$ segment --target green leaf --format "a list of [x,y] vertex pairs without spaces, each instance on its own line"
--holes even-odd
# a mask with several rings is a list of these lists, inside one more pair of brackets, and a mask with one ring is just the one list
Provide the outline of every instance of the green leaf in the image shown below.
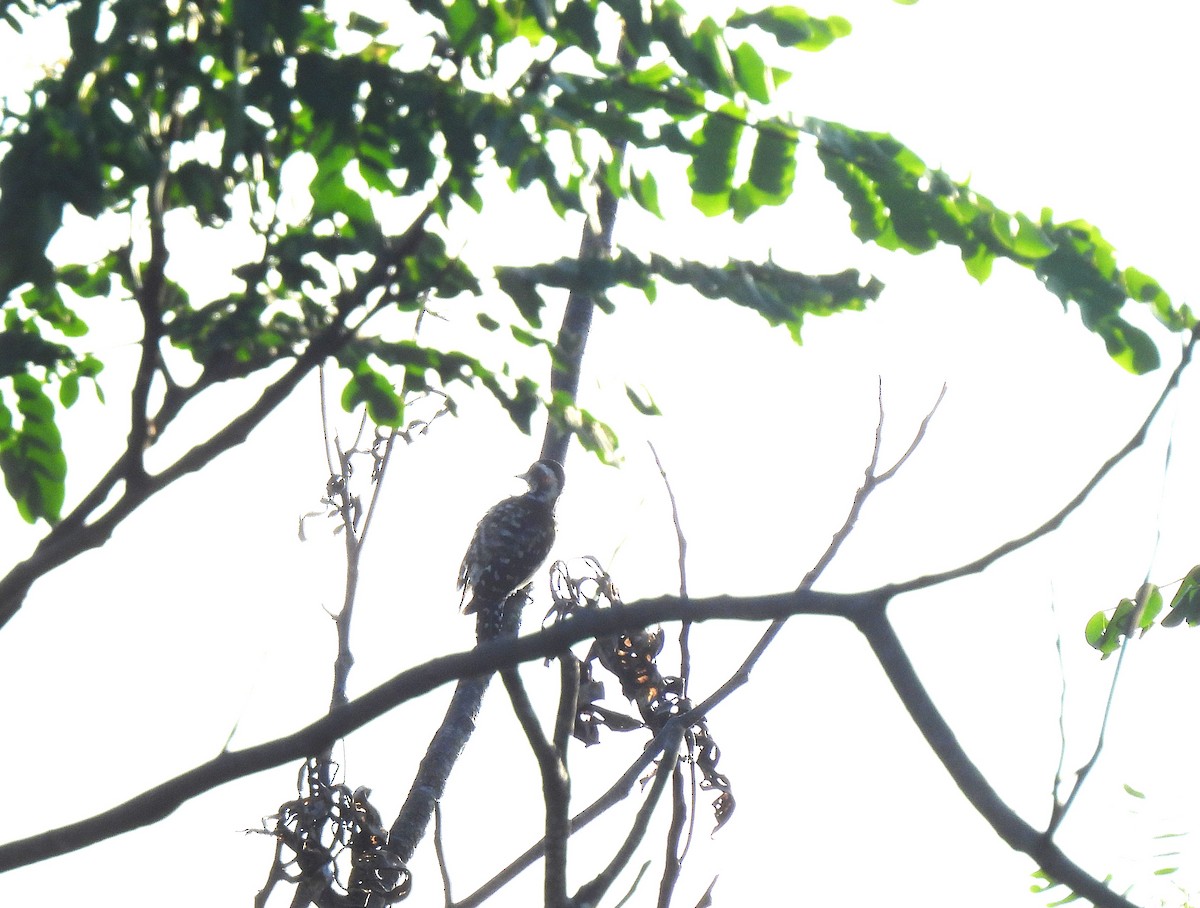
[[1123,784],[1124,791],[1131,796],[1140,799],[1145,799],[1146,795],[1142,792],[1135,789],[1127,784]]
[[635,201],[644,209],[659,218],[663,219],[663,214],[659,205],[657,182],[651,172],[647,171],[642,177],[632,171],[630,175],[630,190]]
[[0,331],[0,377],[16,375],[27,372],[30,366],[38,366],[53,372],[61,363],[73,361],[73,352],[65,346],[47,341],[40,336],[33,325],[25,325],[22,330],[10,330]]
[[626,392],[629,399],[637,411],[644,415],[653,416],[658,416],[662,415],[661,411],[650,395],[644,388],[636,390],[630,386],[626,384]]
[[757,132],[747,183],[739,187],[734,193],[734,204],[735,218],[740,222],[764,205],[779,205],[786,201],[793,189],[796,162],[795,157],[798,138],[773,129],[764,129]]
[[558,17],[558,27],[564,36],[570,39],[569,44],[580,48],[593,57],[601,52],[601,44],[596,25],[595,7],[584,0],[569,0],[566,7]]
[[524,329],[516,325],[511,325],[510,330],[513,336],[520,344],[530,347],[545,346],[550,347],[549,342]]
[[1159,367],[1161,359],[1151,336],[1122,317],[1122,308],[1130,297],[1151,307],[1157,319],[1175,330],[1190,328],[1196,320],[1186,307],[1176,308],[1154,280],[1135,270],[1118,270],[1114,250],[1095,227],[1081,220],[1057,224],[1048,210],[1036,221],[1023,214],[1005,212],[963,183],[954,182],[944,172],[928,169],[920,157],[887,134],[859,131],[834,123],[809,118],[802,127],[817,138],[817,152],[828,176],[850,205],[852,231],[860,238],[890,249],[902,249],[918,255],[944,243],[958,247],[968,272],[979,281],[990,276],[993,259],[1001,256],[1031,270],[1063,304],[1076,303],[1085,327],[1100,336],[1112,360],[1138,375]]
[[689,72],[698,77],[705,87],[727,97],[734,95],[737,89],[732,62],[726,46],[723,30],[712,18],[704,18],[693,36],[693,46],[697,49],[699,66]]
[[1089,619],[1085,627],[1085,638],[1092,647],[1098,649],[1102,648],[1101,644],[1104,639],[1109,622],[1106,614],[1102,611],[1098,611]]
[[1008,215],[1002,212],[994,211],[991,218],[992,235],[1014,258],[1033,259],[1041,259],[1055,251],[1056,245],[1045,233],[1041,227],[1019,211],[1014,215]]
[[1176,626],[1186,621],[1188,625],[1193,627],[1200,624],[1200,564],[1192,568],[1185,577],[1170,604],[1170,611],[1163,619],[1161,624],[1166,627]]
[[753,25],[772,35],[780,45],[810,51],[822,51],[836,40],[851,34],[851,24],[841,16],[833,16],[826,19],[811,16],[802,9],[790,6],[775,6],[752,13],[739,11],[727,21],[731,28],[742,28]]
[[59,390],[59,400],[62,406],[66,408],[72,407],[78,399],[79,393],[79,375],[72,373],[64,377],[61,382]]
[[359,404],[365,404],[368,416],[378,426],[396,427],[402,422],[404,409],[403,402],[393,386],[385,377],[373,369],[364,361],[360,361],[343,391],[340,403],[346,412],[353,412]]
[[689,184],[693,192],[692,201],[694,206],[708,216],[718,215],[729,209],[738,147],[744,127],[740,110],[734,104],[726,104],[718,111],[707,116],[694,141],[695,150],[688,171]]
[[315,121],[319,123],[333,123],[340,130],[347,129],[354,118],[354,104],[364,75],[358,59],[353,57],[333,58],[321,53],[307,52],[298,54],[295,80],[297,97],[312,110]]
[[501,290],[513,300],[521,314],[532,327],[541,327],[540,313],[546,304],[536,289],[536,283],[525,276],[523,269],[504,268],[497,270],[497,279]]
[[1144,600],[1144,605],[1138,621],[1137,628],[1144,633],[1152,627],[1155,619],[1163,608],[1163,598],[1160,590],[1156,585],[1148,584],[1149,589],[1144,596],[1140,593],[1139,598]]
[[45,395],[41,382],[29,375],[15,375],[12,380],[17,396],[17,409],[23,418],[20,428],[13,427],[11,413],[5,408],[4,418],[0,422],[0,469],[3,473],[6,486],[23,519],[31,524],[41,518],[51,524],[58,522],[65,497],[66,460],[62,448],[62,439],[54,419],[54,403]]
[[387,25],[378,21],[358,13],[351,11],[347,20],[347,27],[349,30],[358,31],[366,34],[373,38],[377,38],[386,31]]
[[750,43],[743,43],[731,49],[731,56],[734,78],[738,87],[752,100],[765,104],[770,102],[774,92],[774,84],[770,71],[758,51]]

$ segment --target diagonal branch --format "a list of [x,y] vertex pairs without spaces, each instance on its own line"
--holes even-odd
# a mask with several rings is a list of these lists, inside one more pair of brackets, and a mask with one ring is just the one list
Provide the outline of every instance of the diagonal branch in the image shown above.
[[[346,325],[351,314],[366,301],[367,295],[396,268],[396,263],[411,254],[424,233],[424,225],[433,209],[427,207],[403,235],[393,240],[353,288],[344,291],[336,300],[336,314],[330,324],[312,339],[281,378],[269,385],[252,405],[203,442],[197,444],[164,470],[150,477],[140,471],[140,452],[132,449],[125,451],[83,501],[39,542],[31,556],[13,567],[0,581],[0,628],[18,612],[35,581],[81,554],[105,543],[121,522],[154,495],[182,477],[199,470],[220,455],[240,444],[297,386],[315,368],[353,335],[353,328]],[[107,511],[93,519],[94,514],[123,482],[123,493]],[[131,445],[138,441],[131,435]]]
[[596,905],[632,857],[645,834],[651,816],[677,766],[677,760],[685,726],[676,719],[670,722],[664,730],[668,732],[651,790],[636,814],[635,819],[626,838],[608,865],[593,879],[579,889],[573,902],[578,905]]
[[1191,361],[1195,346],[1200,338],[1200,325],[1198,325],[1183,348],[1180,361],[1168,379],[1160,395],[1137,430],[1125,445],[1101,465],[1075,496],[1056,513],[1042,524],[1019,538],[1012,539],[974,561],[947,571],[922,576],[894,585],[889,591],[894,594],[926,588],[980,572],[1004,557],[1032,543],[1059,528],[1072,513],[1081,506],[1103,479],[1120,463],[1145,442],[1150,428],[1168,398],[1178,385],[1184,371]]
[[855,623],[867,640],[902,702],[925,739],[966,798],[1007,845],[1031,857],[1049,877],[1101,908],[1134,908],[1133,904],[1069,860],[1047,834],[1036,830],[1007,805],[968,756],[922,684],[885,612],[881,611],[863,612]]
[[[225,750],[210,760],[95,816],[0,846],[0,872],[65,854],[163,819],[189,800],[228,782],[308,756],[402,704],[452,681],[460,680],[459,688],[477,687],[476,708],[491,675],[503,668],[537,659],[554,657],[576,643],[625,630],[675,620],[708,620],[720,618],[761,621],[794,614],[814,614],[850,616],[873,601],[870,594],[835,594],[810,591],[748,598],[725,596],[681,602],[671,596],[615,609],[595,610],[526,636],[485,642],[470,650],[439,657],[405,671],[290,735],[239,750]],[[448,768],[423,765],[412,792],[440,778],[443,786]],[[409,821],[412,829],[405,843],[414,850],[434,809],[430,800],[426,822]],[[395,846],[399,831],[394,824],[390,841]],[[473,724],[473,716],[462,716],[463,724]],[[406,861],[413,853],[397,851]]]

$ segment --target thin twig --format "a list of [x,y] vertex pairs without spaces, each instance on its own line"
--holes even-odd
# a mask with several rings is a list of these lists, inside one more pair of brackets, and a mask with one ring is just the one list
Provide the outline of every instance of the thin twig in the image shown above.
[[329,432],[329,421],[327,409],[325,367],[323,362],[317,368],[319,391],[320,414],[324,445],[324,451],[330,476],[334,476],[336,472],[331,451],[331,442]]
[[895,476],[898,471],[911,457],[925,436],[928,426],[944,398],[947,388],[943,385],[937,399],[922,421],[918,429],[904,454],[882,473],[876,473],[881,452],[884,415],[882,396],[882,384],[880,384],[879,397],[879,414],[872,453],[864,474],[863,484],[856,492],[844,523],[835,533],[825,552],[803,579],[798,589],[810,589],[832,561],[855,526],[866,501],[879,485]]
[[[1052,791],[1052,818],[1048,830],[1053,824],[1053,811],[1059,802],[1059,794],[1061,786],[1066,758],[1067,744],[1065,721],[1067,685],[1066,671],[1063,653],[1062,636],[1056,619],[1055,624],[1055,646],[1059,671],[1060,685],[1058,728],[1060,743],[1059,755],[1055,772],[1054,783]],[[1050,601],[1051,613],[1055,614],[1054,596],[1052,588]]]
[[359,542],[360,548],[365,543],[372,520],[381,491],[383,482],[392,453],[395,441],[399,433],[398,429],[393,428],[384,445],[384,451],[381,457],[371,495],[364,517],[362,528],[359,534]]
[[[679,598],[686,602],[688,598],[686,565],[687,539],[682,529],[676,497],[663,464],[652,442],[648,441],[648,445],[660,474],[670,503],[673,523],[677,540],[679,575]],[[683,696],[687,697],[690,674],[690,636],[691,622],[685,621],[681,624],[679,637],[680,653],[680,675],[683,685]]]
[[447,908],[451,908],[453,904],[451,889],[451,881],[443,843],[442,830],[443,819],[440,802],[435,801],[433,823],[434,828],[433,835],[434,848],[444,889],[444,903]]
[[643,863],[629,889],[619,902],[614,905],[614,908],[621,908],[628,903],[635,893],[646,872],[652,864],[649,860]]
[[1134,638],[1133,630],[1137,627],[1151,592],[1151,584],[1145,583],[1139,591],[1137,598],[1137,606],[1128,619],[1130,632],[1123,640],[1110,684],[1105,707],[1092,756],[1075,773],[1076,779],[1065,801],[1054,803],[1046,833],[1047,837],[1053,836],[1065,818],[1086,780],[1097,763],[1104,748],[1106,732],[1113,712],[1117,688],[1127,654]]
[[[644,772],[660,754],[668,738],[668,732],[664,728],[646,747],[643,751],[603,794],[571,820],[570,828],[572,835],[628,797],[638,783]],[[546,841],[543,837],[468,897],[459,902],[457,908],[473,908],[483,903],[544,855]]]
[[1140,426],[1122,448],[1105,461],[1074,497],[1069,500],[1060,510],[1039,526],[1019,538],[1008,541],[974,561],[946,571],[921,576],[892,586],[895,594],[923,589],[980,572],[1004,557],[1025,547],[1060,527],[1067,517],[1083,504],[1108,473],[1145,442],[1150,427],[1172,391],[1176,388],[1185,369],[1190,362],[1197,342],[1200,337],[1200,325],[1197,325],[1183,348],[1180,361],[1168,379],[1160,395]]
[[578,697],[580,680],[579,661],[568,651],[559,657],[560,671],[560,696],[552,743],[560,761],[566,765],[568,747],[574,728],[579,706]]
[[[827,549],[803,578],[796,592],[810,591],[819,577],[831,562],[853,529],[867,499],[881,483],[894,476],[899,468],[912,456],[944,396],[946,389],[943,384],[942,391],[923,421],[905,453],[890,467],[881,474],[876,474],[882,445],[882,430],[884,419],[881,389],[880,394],[879,414],[872,453],[865,471],[863,484],[856,492],[843,525],[835,532]],[[707,698],[689,713],[697,718],[704,716],[708,710],[747,682],[754,667],[786,623],[787,617],[774,619],[734,673]],[[874,598],[868,608],[882,610],[891,597]]]
[[616,877],[629,862],[644,836],[651,816],[676,765],[684,727],[675,719],[666,725],[670,732],[664,747],[651,790],[638,811],[628,834],[611,861],[598,875],[578,890],[574,900],[576,904],[596,905],[614,882]]
[[679,846],[689,812],[685,801],[682,765],[676,761],[672,775],[672,809],[671,818],[665,838],[664,869],[661,877],[657,904],[658,908],[669,908],[672,897],[680,876],[682,860],[679,850]]

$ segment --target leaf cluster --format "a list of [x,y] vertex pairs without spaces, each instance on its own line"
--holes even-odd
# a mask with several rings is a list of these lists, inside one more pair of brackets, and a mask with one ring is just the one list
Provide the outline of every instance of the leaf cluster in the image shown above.
[[[1124,597],[1114,609],[1098,611],[1090,618],[1085,627],[1085,639],[1106,658],[1119,650],[1123,638],[1131,638],[1135,635],[1144,636],[1155,624],[1163,610],[1165,602],[1162,591],[1156,584],[1146,583],[1135,598]],[[1168,611],[1158,623],[1165,627],[1174,627],[1185,623],[1190,627],[1200,626],[1200,565],[1196,565],[1185,575],[1167,607]]]
[[[386,22],[316,4],[265,4],[199,0],[174,5],[142,0],[82,0],[66,16],[69,55],[33,87],[24,112],[7,111],[0,126],[0,294],[6,326],[0,337],[0,469],[24,519],[57,522],[65,495],[66,462],[47,385],[59,381],[58,406],[75,403],[80,378],[97,379],[104,362],[87,348],[83,304],[119,296],[135,301],[145,326],[139,394],[157,377],[169,390],[157,413],[136,399],[133,444],[151,445],[186,404],[207,388],[328,348],[343,369],[345,407],[366,406],[376,423],[398,426],[403,419],[402,376],[413,390],[471,385],[490,391],[524,432],[541,405],[603,457],[616,439],[567,395],[547,394],[537,379],[488,363],[481,350],[449,351],[411,340],[413,320],[430,307],[453,319],[465,305],[484,328],[501,326],[478,302],[489,280],[447,249],[447,223],[456,207],[485,208],[481,180],[496,174],[562,216],[593,211],[593,185],[662,217],[659,182],[678,173],[700,212],[743,219],[791,198],[799,152],[813,150],[849,204],[852,232],[885,248],[922,252],[943,243],[959,247],[967,270],[982,281],[998,257],[1030,269],[1065,303],[1074,302],[1115,359],[1136,372],[1157,366],[1155,345],[1121,313],[1126,300],[1144,303],[1173,331],[1194,323],[1150,276],[1117,266],[1111,248],[1091,225],[1009,213],[934,169],[893,137],[811,119],[797,124],[774,110],[791,54],[821,50],[850,34],[850,23],[785,6],[700,15],[674,0],[647,5],[629,0],[565,0],[558,2],[410,0]],[[494,276],[516,307],[509,330],[518,343],[555,349],[537,336],[546,304],[538,286],[586,291],[607,312],[616,305],[607,290],[627,285],[652,298],[659,280],[752,308],[799,340],[803,316],[863,308],[883,286],[858,272],[809,276],[765,260],[712,265],[624,251],[602,267],[505,263]],[[186,253],[171,225],[186,222],[203,231],[234,225],[250,231],[231,272],[236,289],[215,299],[173,277],[169,261]],[[112,248],[95,262],[56,261],[47,250],[69,210],[108,227]],[[32,0],[4,10],[10,24],[46,7]]]

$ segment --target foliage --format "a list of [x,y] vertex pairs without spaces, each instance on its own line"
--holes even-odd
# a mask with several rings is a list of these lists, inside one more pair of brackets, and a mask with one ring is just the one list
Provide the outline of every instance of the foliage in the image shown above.
[[[490,279],[447,250],[447,220],[458,207],[485,208],[484,182],[497,176],[562,215],[591,212],[593,176],[611,195],[662,216],[659,183],[679,172],[700,212],[743,219],[791,198],[799,153],[815,153],[849,205],[851,230],[864,241],[917,254],[943,243],[959,248],[968,273],[983,281],[998,257],[1031,269],[1064,304],[1073,301],[1116,361],[1138,373],[1158,366],[1154,344],[1122,315],[1127,299],[1144,304],[1174,331],[1194,322],[1153,279],[1133,268],[1118,269],[1110,246],[1092,225],[1007,213],[888,136],[810,118],[797,125],[772,107],[791,52],[822,50],[851,33],[848,21],[782,6],[718,17],[693,13],[673,0],[647,5],[626,0],[570,0],[559,4],[415,0],[381,23],[357,12],[340,17],[320,4],[264,4],[211,0],[166,4],[144,0],[81,0],[66,16],[69,51],[62,64],[35,84],[25,111],[7,111],[0,132],[6,152],[0,164],[0,292],[6,312],[0,340],[0,470],[22,517],[55,524],[66,499],[67,460],[55,422],[57,409],[75,403],[81,378],[96,380],[104,364],[86,345],[88,326],[78,312],[89,299],[134,300],[144,323],[145,353],[134,393],[131,450],[151,445],[189,402],[213,385],[326,351],[344,368],[344,407],[366,405],[374,421],[397,426],[404,419],[399,380],[445,392],[461,384],[485,387],[525,432],[538,406],[548,406],[565,425],[573,402],[475,351],[440,350],[411,339],[413,315],[436,303],[439,312],[471,311],[486,328],[501,325],[477,300]],[[609,310],[608,289],[633,286],[652,300],[654,283],[662,279],[752,308],[799,339],[803,316],[862,308],[883,286],[852,271],[832,276],[803,275],[771,262],[673,263],[653,253],[626,252],[585,274],[573,263],[505,263],[495,277],[516,306],[509,325],[517,341],[533,343],[546,305],[538,286],[588,290]],[[239,289],[213,300],[171,278],[179,219],[205,229],[237,225],[251,232],[233,271]],[[94,262],[61,261],[47,252],[68,211],[106,227],[112,247]],[[14,27],[51,6],[30,1],[4,6],[3,16]],[[153,411],[146,393],[155,379],[169,388],[164,404]],[[590,448],[603,454],[602,432],[592,421]]]
[[[1146,583],[1135,598],[1123,598],[1112,612],[1098,611],[1088,620],[1085,630],[1086,641],[1106,658],[1119,649],[1122,639],[1131,637],[1136,633],[1143,635],[1152,628],[1163,608],[1164,601],[1161,589],[1156,584]],[[1200,565],[1196,565],[1180,582],[1179,587],[1169,604],[1167,613],[1159,623],[1166,628],[1186,623],[1191,628],[1200,625]]]

